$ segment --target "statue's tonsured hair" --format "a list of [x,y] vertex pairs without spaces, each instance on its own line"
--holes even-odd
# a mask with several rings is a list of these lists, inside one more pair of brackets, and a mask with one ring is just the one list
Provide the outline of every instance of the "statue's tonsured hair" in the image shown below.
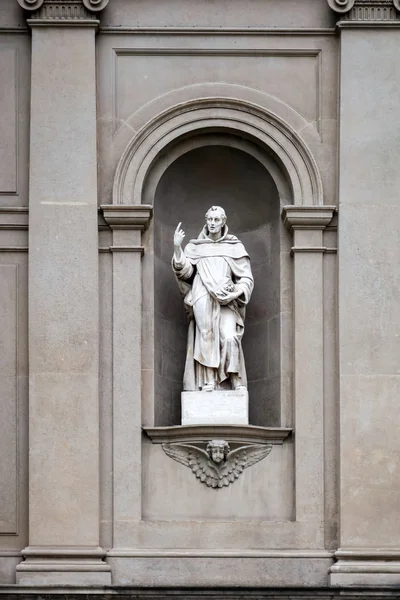
[[206,220],[208,217],[210,212],[213,212],[218,211],[221,215],[222,218],[224,222],[225,223],[227,219],[226,214],[223,208],[219,206],[211,206],[206,213],[205,216]]

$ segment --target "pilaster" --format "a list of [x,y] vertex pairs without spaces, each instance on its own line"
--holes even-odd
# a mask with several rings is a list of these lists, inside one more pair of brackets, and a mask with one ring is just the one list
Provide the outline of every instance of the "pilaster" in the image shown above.
[[296,521],[311,522],[322,528],[324,519],[324,340],[323,317],[324,310],[323,295],[323,255],[330,250],[324,246],[323,231],[332,220],[335,210],[335,206],[285,206],[283,212],[285,226],[293,233],[294,277],[294,399],[295,423]]
[[121,535],[124,531],[127,522],[140,521],[142,514],[142,460],[141,456],[142,428],[141,392],[142,388],[141,356],[142,316],[142,267],[141,260],[145,249],[141,244],[141,232],[148,226],[153,207],[146,205],[106,205],[101,207],[105,220],[112,230],[113,278],[113,474],[114,478],[113,491],[113,543],[115,548],[121,546]]
[[400,314],[398,308],[400,281],[398,263],[400,204],[399,196],[400,178],[398,163],[400,116],[396,99],[400,93],[400,66],[397,58],[400,39],[400,4],[398,0],[328,0],[330,7],[338,13],[341,41],[340,66],[339,223],[339,356],[340,380],[340,547],[336,555],[337,562],[331,569],[330,581],[333,586],[378,585],[400,585],[400,522],[398,518],[400,487],[397,469],[398,457],[398,400],[400,388],[398,361],[400,354]]
[[60,584],[64,585],[109,584],[111,580],[110,568],[103,560],[105,553],[99,546],[99,367],[97,191],[95,53],[95,29],[98,23],[94,13],[106,5],[108,0],[19,0],[20,5],[28,11],[28,22],[32,29],[30,156],[29,251],[29,544],[23,552],[24,560],[17,568],[17,583],[28,585]]

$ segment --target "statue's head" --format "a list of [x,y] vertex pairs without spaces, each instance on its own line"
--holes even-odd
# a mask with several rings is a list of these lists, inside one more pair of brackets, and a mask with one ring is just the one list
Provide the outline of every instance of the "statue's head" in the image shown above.
[[207,212],[205,216],[207,226],[209,233],[217,234],[220,233],[222,228],[225,224],[227,219],[226,214],[223,208],[219,206],[212,206]]
[[206,450],[211,460],[217,464],[222,463],[220,462],[225,461],[227,456],[230,451],[230,447],[228,443],[224,440],[211,440],[207,445]]

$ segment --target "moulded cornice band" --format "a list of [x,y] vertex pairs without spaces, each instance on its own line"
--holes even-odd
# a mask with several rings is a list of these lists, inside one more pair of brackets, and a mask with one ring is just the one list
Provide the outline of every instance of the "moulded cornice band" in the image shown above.
[[331,205],[313,206],[298,206],[291,205],[283,207],[282,216],[285,225],[289,230],[302,229],[324,229],[331,221],[336,211],[336,206]]
[[152,206],[146,205],[102,205],[101,208],[105,220],[112,229],[130,229],[143,230],[147,228],[152,214]]
[[246,425],[185,425],[183,426],[155,427],[143,427],[143,429],[154,444],[170,443],[177,442],[203,442],[212,439],[224,439],[230,442],[239,443],[259,443],[282,444],[287,437],[294,431],[290,428],[276,428]]
[[334,554],[336,559],[353,561],[356,560],[400,560],[400,548],[384,548],[380,549],[358,548],[339,548]]

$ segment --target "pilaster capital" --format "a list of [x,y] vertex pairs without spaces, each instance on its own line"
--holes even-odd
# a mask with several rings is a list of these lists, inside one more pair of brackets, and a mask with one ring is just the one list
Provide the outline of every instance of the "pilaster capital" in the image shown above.
[[349,22],[353,21],[358,23],[362,22],[379,24],[383,22],[391,21],[395,21],[399,18],[398,11],[400,11],[400,0],[327,0],[331,9],[340,15],[343,15],[343,20]]
[[27,11],[29,11],[32,21],[44,22],[53,22],[57,24],[61,23],[78,22],[96,19],[96,14],[105,8],[110,0],[17,0],[20,6]]
[[152,206],[148,205],[115,205],[102,205],[101,209],[105,220],[112,230],[121,229],[140,230],[142,231],[148,227],[152,213]]
[[332,205],[310,206],[300,206],[288,205],[283,208],[282,217],[285,225],[290,231],[295,230],[321,230],[330,224],[336,210],[336,207]]

